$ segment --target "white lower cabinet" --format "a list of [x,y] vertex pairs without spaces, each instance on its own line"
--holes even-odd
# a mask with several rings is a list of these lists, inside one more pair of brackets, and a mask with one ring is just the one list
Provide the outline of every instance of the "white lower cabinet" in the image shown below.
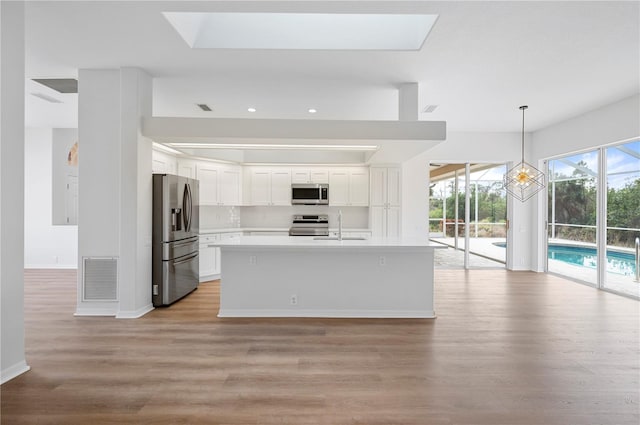
[[242,232],[223,232],[225,233],[201,234],[199,240],[199,278],[200,282],[219,279],[222,271],[221,262],[221,257],[220,248],[210,247],[207,245],[220,241],[233,239],[242,236]]
[[219,278],[220,270],[220,255],[219,248],[210,247],[207,245],[219,241],[219,234],[207,234],[205,235],[200,235],[199,256],[199,280],[202,282]]

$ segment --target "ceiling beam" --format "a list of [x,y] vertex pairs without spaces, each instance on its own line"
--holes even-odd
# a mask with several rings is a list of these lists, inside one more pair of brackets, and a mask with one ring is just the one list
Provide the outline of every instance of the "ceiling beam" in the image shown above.
[[215,118],[158,117],[144,118],[142,131],[144,136],[162,142],[173,140],[187,140],[194,142],[216,139],[223,139],[231,143],[236,139],[253,139],[259,142],[263,140],[285,139],[302,143],[315,140],[319,143],[329,140],[336,141],[342,140],[370,142],[395,140],[402,141],[443,141],[446,137],[446,121],[380,121],[358,120],[329,120],[263,119]]

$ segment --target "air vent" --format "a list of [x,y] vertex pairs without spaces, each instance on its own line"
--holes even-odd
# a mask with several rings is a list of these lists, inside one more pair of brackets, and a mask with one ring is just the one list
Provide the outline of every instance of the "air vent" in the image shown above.
[[69,93],[78,93],[78,83],[77,79],[66,79],[63,78],[59,79],[32,79],[32,80],[60,93],[68,94]]
[[41,99],[51,103],[63,103],[63,102],[51,96],[41,93],[37,92],[39,93],[31,93],[33,96]]
[[117,258],[109,257],[105,258],[87,257],[83,257],[83,299],[86,301],[117,301]]
[[205,111],[208,112],[213,110],[206,104],[197,104],[197,106],[203,111]]
[[422,111],[424,113],[431,113],[435,111],[438,106],[439,105],[428,105],[424,107]]

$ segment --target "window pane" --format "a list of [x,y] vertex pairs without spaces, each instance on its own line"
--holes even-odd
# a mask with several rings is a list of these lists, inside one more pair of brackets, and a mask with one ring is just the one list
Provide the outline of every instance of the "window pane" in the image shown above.
[[607,148],[607,262],[604,287],[619,292],[639,297],[639,284],[635,281],[637,266],[635,256],[635,238],[640,237],[640,140],[629,143]]
[[598,151],[589,152],[556,159],[549,162],[549,184],[548,189],[549,203],[548,220],[549,224],[548,259],[548,269],[553,272],[595,284],[597,283],[596,228]]

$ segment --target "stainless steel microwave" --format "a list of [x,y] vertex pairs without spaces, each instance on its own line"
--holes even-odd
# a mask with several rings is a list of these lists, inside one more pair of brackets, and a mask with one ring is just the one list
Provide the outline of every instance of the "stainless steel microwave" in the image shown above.
[[328,193],[329,185],[327,184],[292,184],[292,194],[291,201],[293,205],[328,205],[329,203]]

